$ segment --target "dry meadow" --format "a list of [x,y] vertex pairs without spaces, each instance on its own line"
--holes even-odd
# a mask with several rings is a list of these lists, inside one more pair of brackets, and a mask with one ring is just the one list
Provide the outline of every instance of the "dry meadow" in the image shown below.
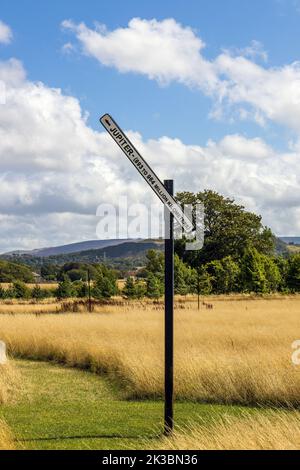
[[[203,402],[298,406],[300,402],[300,367],[292,363],[292,343],[300,337],[300,296],[259,299],[236,297],[204,299],[198,311],[195,302],[177,299],[175,314],[175,389],[177,399],[185,399]],[[163,396],[163,303],[138,302],[130,303],[103,306],[99,313],[89,314],[85,313],[49,315],[34,315],[25,313],[14,315],[0,315],[0,337],[7,343],[10,353],[18,357],[51,360],[106,374],[118,385],[127,399],[144,398],[157,398]],[[205,306],[209,302],[212,308]]]
[[208,427],[204,423],[199,425],[176,431],[172,438],[165,438],[157,444],[157,449],[164,450],[270,450],[299,450],[300,446],[300,413],[296,411],[285,412],[281,411],[271,413],[252,416],[232,417],[226,416],[221,420]]
[[[21,390],[21,381],[18,372],[12,364],[8,363],[4,365],[0,365],[0,405],[6,403],[15,401]],[[14,449],[14,442],[12,434],[9,428],[3,419],[0,419],[0,450],[10,450]]]

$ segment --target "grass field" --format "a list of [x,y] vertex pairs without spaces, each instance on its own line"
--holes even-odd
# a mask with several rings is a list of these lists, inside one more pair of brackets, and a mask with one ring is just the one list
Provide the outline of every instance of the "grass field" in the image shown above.
[[[15,362],[20,372],[25,393],[17,403],[4,405],[0,409],[1,414],[10,427],[8,444],[24,449],[135,449],[151,448],[168,445],[161,438],[163,423],[163,401],[125,401],[118,388],[105,378],[92,373],[41,362],[19,360]],[[203,422],[208,429],[216,422],[220,422],[224,415],[234,418],[243,415],[246,411],[245,407],[201,404],[186,401],[175,404],[176,424],[180,427],[190,423],[195,426]],[[251,408],[250,415],[257,415],[261,413],[260,409]],[[16,438],[13,444],[11,437],[11,431]]]
[[176,431],[172,440],[162,437],[163,419],[163,402],[158,400],[136,401],[125,401],[119,389],[104,377],[87,372],[48,363],[19,360],[13,362],[20,374],[23,392],[17,402],[4,404],[0,408],[0,449],[24,449],[49,450],[58,449],[167,449],[292,449],[298,449],[300,445],[300,413],[293,411],[276,411],[266,408],[245,407],[235,405],[201,404],[187,401],[175,403]]
[[[161,400],[163,393],[163,304],[150,302],[127,302],[99,307],[98,313],[35,315],[20,312],[14,315],[0,315],[0,339],[5,341],[11,354],[22,359],[16,362],[26,393],[21,393],[19,399],[1,405],[0,413],[17,438],[17,446],[28,448],[161,448],[165,449],[214,448],[300,448],[299,433],[292,430],[300,424],[299,412],[295,411],[300,402],[300,368],[292,364],[292,343],[300,337],[299,316],[300,296],[257,298],[240,296],[205,298],[199,311],[195,308],[195,299],[177,299],[175,314],[175,347],[176,421],[180,427],[172,440],[161,439],[163,404]],[[213,309],[205,309],[206,302],[212,303]],[[9,437],[8,427],[4,423],[2,427]],[[15,380],[11,388],[19,388]],[[33,360],[53,362],[33,362]]]
[[[178,399],[183,399],[220,403],[300,405],[300,370],[291,363],[292,342],[299,337],[299,298],[281,300],[212,300],[213,309],[196,311],[192,304],[176,309],[175,334],[175,355],[176,395]],[[107,374],[112,381],[117,381],[126,398],[160,398],[163,392],[163,310],[161,305],[145,304],[143,308],[139,306],[104,306],[102,314],[89,314],[42,315],[38,317],[31,315],[0,316],[0,334],[13,355],[25,358],[51,360]]]
[[[43,289],[54,289],[58,287],[58,283],[56,282],[51,282],[53,283],[48,282],[44,282],[42,283],[38,283],[39,286]],[[7,289],[13,285],[12,283],[0,283],[0,286],[5,289]],[[36,286],[37,283],[28,283],[26,284],[28,288],[32,288]]]
[[213,419],[213,422],[209,424],[204,420],[199,424],[194,424],[182,430],[175,431],[173,438],[164,438],[156,443],[157,449],[172,450],[280,450],[299,450],[300,446],[300,412],[296,411],[272,411],[262,413],[252,413],[242,411],[239,415],[233,416],[227,413],[220,419]]
[[[10,363],[4,365],[0,365],[0,406],[9,403],[16,403],[17,398],[21,396],[22,385],[20,376],[17,369]],[[14,445],[12,433],[4,420],[0,418],[0,450],[10,450],[14,449]]]

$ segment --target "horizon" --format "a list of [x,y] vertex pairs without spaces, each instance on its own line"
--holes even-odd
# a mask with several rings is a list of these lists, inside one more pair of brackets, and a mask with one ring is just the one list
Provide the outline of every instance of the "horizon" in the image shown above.
[[[74,241],[67,244],[61,245],[45,246],[37,247],[32,249],[26,250],[18,249],[18,248],[5,252],[0,252],[0,255],[14,254],[20,252],[33,252],[42,250],[60,248],[65,246],[69,246],[87,243],[100,242],[106,241],[119,240],[120,242],[125,241],[133,241],[131,242],[137,241],[152,240],[151,238],[119,238],[117,239],[96,239],[86,240]],[[300,239],[300,235],[290,236],[278,236],[275,234],[276,238],[282,241],[289,240],[293,241],[293,239]],[[160,240],[159,238],[154,240]]]

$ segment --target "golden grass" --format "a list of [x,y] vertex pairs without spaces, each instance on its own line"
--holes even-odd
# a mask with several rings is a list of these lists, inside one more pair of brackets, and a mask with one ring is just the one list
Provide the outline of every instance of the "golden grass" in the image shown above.
[[3,420],[0,420],[0,450],[13,450],[15,449],[14,440],[11,431],[7,425]]
[[0,314],[8,314],[12,315],[19,314],[30,314],[34,313],[38,314],[55,313],[60,309],[61,304],[53,299],[52,303],[48,298],[47,302],[40,303],[30,302],[25,302],[19,303],[15,300],[11,301],[0,302]]
[[[0,365],[0,405],[15,400],[20,392],[21,388],[21,384],[20,377],[17,371],[13,365],[8,362],[8,363],[4,365]],[[9,428],[5,422],[0,418],[0,450],[13,450],[15,447],[13,437],[11,432]]]
[[15,400],[19,393],[21,389],[21,381],[18,372],[12,364],[8,363],[4,365],[0,365],[0,405],[9,401]]
[[[179,303],[175,315],[175,389],[177,398],[222,403],[300,405],[300,368],[292,364],[291,357],[293,351],[291,345],[293,341],[300,338],[299,316],[300,297],[291,297],[271,300],[261,299],[252,300],[212,299],[213,309],[208,311],[203,305],[200,311],[195,310],[195,302]],[[107,373],[112,378],[118,380],[127,398],[158,397],[163,396],[163,308],[162,304],[140,303],[126,304],[122,306],[103,306],[100,314],[85,314],[43,315],[38,317],[31,315],[0,316],[0,336],[7,344],[12,355],[33,358],[57,360],[70,365]]]
[[[41,288],[42,289],[54,289],[58,287],[58,283],[56,282],[52,282],[54,283],[26,283],[27,287],[32,288],[36,286],[38,284]],[[12,286],[12,283],[0,283],[0,286],[5,289],[7,289]]]
[[164,450],[300,450],[300,413],[296,411],[286,412],[280,411],[267,414],[239,417],[224,417],[221,421],[215,422],[212,426],[206,427],[205,423],[179,431],[176,431],[173,436],[169,438],[165,438],[157,444],[157,449]]

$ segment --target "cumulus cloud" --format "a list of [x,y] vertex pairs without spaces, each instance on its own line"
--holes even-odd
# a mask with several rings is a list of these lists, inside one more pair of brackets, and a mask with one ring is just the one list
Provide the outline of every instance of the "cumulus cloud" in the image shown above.
[[205,44],[195,31],[178,23],[173,19],[167,19],[162,21],[133,18],[126,27],[108,31],[105,26],[97,25],[94,30],[82,23],[76,24],[70,20],[63,21],[63,27],[76,35],[84,53],[96,59],[103,65],[113,67],[122,73],[129,72],[139,73],[164,84],[174,81],[197,88],[212,98],[216,107],[212,115],[220,117],[224,102],[234,107],[244,106],[244,109],[239,109],[240,116],[245,119],[250,117],[263,126],[266,119],[288,126],[295,131],[300,132],[300,64],[296,62],[279,67],[262,66],[255,62],[255,58],[259,57],[266,61],[267,55],[260,43],[254,40],[248,47],[235,51],[226,50],[210,61],[204,54]]
[[0,43],[4,44],[8,44],[12,41],[13,35],[11,28],[6,24],[2,21],[0,19]]
[[109,33],[104,26],[99,26],[94,30],[87,27],[84,23],[76,24],[70,20],[66,20],[62,23],[62,27],[75,33],[83,48],[84,53],[95,58],[104,65],[115,67],[121,72],[136,72],[156,80],[162,84],[166,84],[174,80],[190,85],[199,85],[210,88],[215,86],[216,77],[212,64],[202,58],[201,52],[205,46],[204,42],[196,36],[191,28],[183,27],[173,19],[167,19],[160,22],[156,20],[144,20],[135,17],[129,23],[127,28],[119,28]]
[[[25,70],[20,62],[14,59],[0,63],[0,79],[5,80],[7,97],[5,105],[0,105],[0,193],[1,251],[19,248],[31,248],[96,238],[97,217],[95,216],[97,207],[101,202],[117,204],[121,195],[129,195],[129,203],[138,201],[149,205],[158,201],[133,167],[105,132],[92,130],[87,123],[87,118],[76,98],[64,94],[60,89],[50,88],[40,82],[33,82],[27,79]],[[278,153],[260,138],[249,139],[245,136],[236,134],[225,136],[219,141],[210,141],[204,146],[186,144],[180,140],[164,136],[158,139],[145,140],[139,133],[128,130],[129,136],[161,178],[176,178],[176,190],[198,190],[210,188],[235,198],[249,209],[263,214],[265,222],[280,234],[292,234],[300,231],[299,213],[300,187],[300,145],[294,145],[285,153]]]

